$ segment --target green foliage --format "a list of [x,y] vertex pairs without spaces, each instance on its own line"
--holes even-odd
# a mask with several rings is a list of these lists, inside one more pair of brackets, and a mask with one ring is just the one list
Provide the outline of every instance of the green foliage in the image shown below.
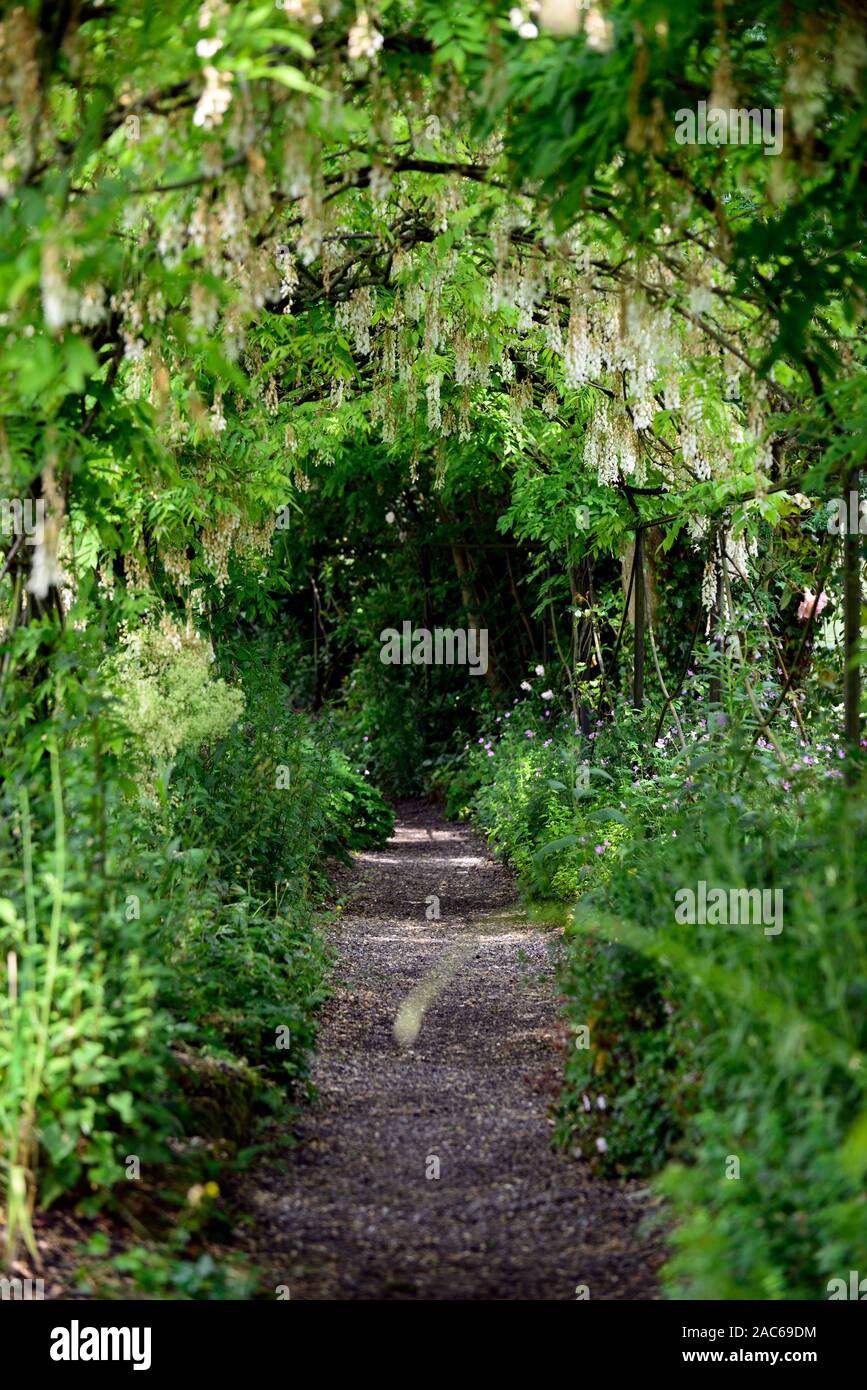
[[[97,643],[75,638],[77,660],[62,670],[60,712],[30,727],[24,740],[7,746],[4,763],[2,837],[0,841],[0,944],[9,975],[0,1006],[0,1051],[8,1060],[0,1107],[0,1151],[10,1202],[9,1238],[29,1234],[29,1214],[36,1196],[44,1207],[65,1193],[75,1193],[88,1211],[106,1203],[126,1176],[124,1161],[130,1152],[149,1165],[167,1159],[166,1137],[201,1122],[179,1083],[178,1050],[249,1063],[257,1076],[292,1087],[304,1084],[324,987],[325,958],[313,911],[328,848],[388,834],[391,822],[380,801],[305,717],[271,706],[276,690],[263,668],[250,671],[246,720],[232,724],[222,740],[191,748],[191,731],[226,729],[225,708],[240,709],[241,699],[199,663],[194,688],[183,679],[175,774],[168,799],[156,804],[147,791],[156,772],[144,734],[118,721],[125,704],[104,700]],[[256,760],[276,751],[300,772],[295,787],[269,817]],[[134,744],[138,781],[125,777],[122,761]],[[58,747],[53,789],[46,751]],[[280,802],[271,769],[265,779],[273,802]],[[166,718],[173,681],[165,679]],[[227,693],[210,704],[213,689]],[[151,752],[166,754],[166,740]]]
[[[65,1191],[84,1190],[97,1205],[123,1176],[122,1158],[131,1148],[147,1161],[163,1153],[162,1136],[176,1128],[163,1094],[171,1025],[159,999],[159,935],[152,924],[127,920],[124,910],[127,853],[134,822],[116,787],[109,782],[93,791],[89,745],[63,741],[53,792],[28,796],[20,780],[21,762],[5,765],[1,851],[0,943],[10,977],[0,1010],[0,1051],[8,1061],[0,1105],[2,1120],[2,1164],[11,1188],[18,1170],[25,1176],[24,1211],[32,1204],[37,1168],[42,1205],[48,1205]],[[102,856],[97,874],[91,869],[95,852]],[[44,760],[30,775],[45,773]]]
[[[592,1017],[593,1047],[570,1052],[557,1135],[605,1174],[656,1172],[671,1154],[686,1164],[661,1179],[679,1221],[670,1287],[700,1295],[814,1296],[823,1273],[855,1258],[865,1219],[853,1186],[863,1154],[860,994],[864,987],[863,884],[855,854],[864,798],[836,799],[836,780],[861,757],[850,682],[848,746],[837,739],[839,692],[860,614],[850,586],[845,643],[841,579],[827,521],[867,448],[863,141],[867,47],[857,6],[660,6],[657,0],[575,7],[559,35],[489,0],[278,7],[256,1],[48,6],[24,0],[0,19],[0,502],[3,508],[0,679],[0,1057],[7,1071],[0,1123],[11,1249],[36,1206],[70,1192],[93,1208],[110,1199],[124,1150],[157,1160],[193,1116],[176,1073],[180,1053],[264,1084],[304,1087],[326,963],[316,921],[329,859],[385,843],[394,821],[383,795],[436,794],[452,815],[475,815],[533,897],[581,904],[563,972],[571,1022]],[[668,921],[672,888],[686,875],[789,884],[784,936],[765,942],[702,928],[687,943]],[[484,628],[491,640],[488,671],[383,666],[379,633],[403,624]],[[681,145],[676,114],[710,97],[727,105],[784,112],[783,149],[770,157],[758,142]],[[128,1267],[152,1296],[227,1297],[219,1272],[179,1248]],[[622,610],[636,526],[642,525],[648,571],[647,708],[632,711],[633,618]],[[10,535],[6,517],[24,502],[46,504],[41,536]],[[743,1177],[726,1185],[713,1166],[742,1143]],[[806,625],[813,590],[829,612]]]
[[92,1296],[111,1299],[123,1298],[220,1301],[251,1298],[256,1288],[257,1274],[235,1258],[216,1259],[208,1250],[202,1250],[196,1238],[207,1225],[218,1193],[216,1183],[195,1184],[187,1193],[187,1202],[163,1244],[144,1244],[110,1256],[108,1239],[101,1233],[95,1234],[88,1243],[78,1281],[79,1290]]
[[380,792],[363,772],[359,773],[340,749],[333,746],[330,750],[330,772],[335,784],[330,803],[334,825],[328,844],[341,852],[381,848],[393,834],[395,814]]
[[[867,1232],[859,1192],[863,1155],[854,1138],[867,1102],[864,1075],[863,979],[867,946],[863,932],[864,864],[857,847],[863,831],[863,805],[841,812],[841,794],[831,783],[792,802],[757,786],[732,795],[705,788],[704,798],[671,821],[674,833],[663,839],[637,841],[607,885],[583,901],[576,916],[564,978],[571,1020],[589,1025],[591,1048],[571,1055],[559,1125],[562,1142],[576,1142],[601,1172],[653,1173],[672,1154],[681,1156],[659,1179],[676,1222],[666,1280],[673,1296],[699,1298],[822,1298],[829,1278],[856,1264]],[[781,888],[785,921],[781,933],[767,936],[762,925],[678,925],[674,915],[676,891],[703,881],[727,887]],[[738,1178],[728,1170],[732,1157],[740,1164]]]
[[[495,849],[516,868],[529,897],[572,902],[608,877],[611,864],[630,835],[631,828],[624,813],[625,784],[618,786],[608,767],[614,747],[623,741],[623,735],[600,720],[590,737],[577,732],[557,704],[542,699],[545,671],[525,683],[537,687],[495,720],[497,733],[464,750],[476,787],[471,805],[480,825],[485,828]],[[461,787],[471,777],[467,769]]]
[[213,680],[209,664],[214,660],[211,648],[195,631],[175,629],[166,615],[160,629],[143,627],[127,635],[120,651],[107,674],[116,681],[124,721],[140,741],[149,757],[159,765],[172,764],[180,748],[220,738],[241,715],[244,707],[241,692],[229,688],[223,680]]

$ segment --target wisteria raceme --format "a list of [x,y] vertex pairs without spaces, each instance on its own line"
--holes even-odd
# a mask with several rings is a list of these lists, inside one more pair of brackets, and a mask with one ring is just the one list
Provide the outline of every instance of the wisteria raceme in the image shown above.
[[434,373],[429,376],[426,387],[427,413],[427,420],[428,428],[432,430],[439,430],[442,420],[440,401],[440,394],[441,378],[439,374]]
[[335,314],[335,320],[338,327],[349,334],[353,339],[355,351],[361,355],[366,356],[370,354],[371,346],[370,331],[372,318],[376,305],[375,295],[370,287],[365,286],[355,290],[348,300],[338,305]]
[[718,586],[717,577],[718,566],[714,558],[707,560],[704,568],[701,587],[701,600],[703,608],[709,612],[715,608],[717,601],[717,590]]
[[228,305],[223,317],[222,334],[222,342],[225,351],[230,360],[237,361],[244,350],[246,342],[246,330],[245,325],[247,317],[241,304],[237,302]]
[[382,437],[383,443],[390,447],[397,439],[397,415],[394,400],[390,389],[384,402],[382,418]]
[[69,323],[73,322],[79,314],[79,295],[68,283],[59,247],[55,243],[45,240],[42,249],[41,280],[42,305],[46,325],[51,332],[59,332]]
[[456,384],[462,386],[469,382],[471,374],[471,345],[464,328],[462,327],[456,331],[452,341],[454,355],[454,379]]
[[158,254],[167,270],[174,270],[180,263],[186,239],[186,232],[182,212],[173,209],[161,223],[157,243]]
[[219,311],[219,302],[215,294],[199,282],[192,286],[190,302],[190,323],[193,328],[207,332],[212,332],[216,325]]
[[411,251],[403,247],[399,247],[392,256],[389,271],[389,277],[392,282],[399,281],[412,266],[413,260]]
[[548,348],[559,355],[563,354],[563,339],[558,307],[555,301],[552,301],[545,321],[545,343]]
[[635,429],[649,429],[653,422],[656,410],[655,402],[647,397],[641,397],[633,403],[632,411]]
[[599,404],[591,419],[585,440],[585,461],[589,467],[596,470],[598,482],[602,485],[613,485],[623,477],[630,477],[640,485],[644,478],[646,467],[640,445],[631,421],[625,411],[613,404]]
[[404,311],[409,319],[418,322],[425,308],[425,293],[423,285],[417,279],[412,279],[404,286],[402,303]]
[[362,11],[358,14],[354,23],[350,29],[348,37],[348,52],[351,59],[355,61],[366,59],[370,61],[375,61],[384,41],[383,35],[378,31],[366,12]]
[[235,257],[243,256],[249,243],[244,203],[241,191],[237,184],[232,181],[225,189],[217,215],[220,236],[229,254]]
[[521,425],[525,411],[531,408],[533,403],[532,383],[526,379],[521,382],[515,383],[509,389],[509,417],[512,424],[516,426]]
[[193,124],[206,130],[211,130],[220,125],[232,101],[232,73],[228,71],[221,71],[211,65],[206,65],[203,70],[205,81],[205,87],[199,99],[193,118]]
[[163,553],[162,557],[163,569],[182,587],[188,587],[191,582],[189,554],[185,548],[177,550],[168,550]]
[[299,199],[299,210],[301,217],[301,227],[296,240],[296,249],[302,264],[310,266],[320,253],[324,236],[328,233],[322,194],[317,187],[312,189]]
[[281,280],[279,288],[279,299],[284,302],[283,312],[287,314],[291,312],[292,300],[298,284],[298,273],[295,259],[289,247],[281,244],[277,247],[274,258],[275,264],[281,276]]
[[404,328],[398,334],[397,355],[398,378],[401,383],[406,384],[413,379],[413,359],[412,345],[408,329]]
[[755,559],[758,553],[758,536],[750,536],[744,531],[737,536],[729,534],[726,539],[726,558],[730,574],[736,579],[742,579],[748,572],[750,559]]
[[442,287],[442,283],[439,277],[434,277],[428,293],[425,309],[425,322],[424,351],[427,356],[431,356],[439,350],[441,333],[440,314],[440,303]]
[[538,257],[523,261],[515,284],[514,301],[518,309],[517,331],[522,334],[529,334],[534,326],[535,308],[543,301],[546,290],[546,284],[544,263]]
[[481,338],[476,341],[474,349],[474,363],[472,367],[470,380],[485,388],[490,385],[491,361],[491,350],[487,339]]
[[228,582],[228,564],[236,533],[240,526],[240,517],[237,512],[221,513],[215,525],[205,530],[201,538],[202,549],[210,571],[218,588],[222,590]]
[[680,375],[676,372],[671,372],[664,377],[663,388],[663,400],[665,409],[671,411],[679,409],[681,404]]
[[437,451],[434,475],[434,488],[439,491],[444,487],[447,465],[445,454],[441,448]]
[[565,347],[563,356],[565,381],[567,386],[573,389],[585,383],[598,373],[600,364],[597,351],[591,343],[588,318],[576,295],[572,303]]
[[381,353],[380,364],[383,375],[388,378],[394,378],[397,373],[397,357],[396,336],[393,328],[386,327],[381,336]]

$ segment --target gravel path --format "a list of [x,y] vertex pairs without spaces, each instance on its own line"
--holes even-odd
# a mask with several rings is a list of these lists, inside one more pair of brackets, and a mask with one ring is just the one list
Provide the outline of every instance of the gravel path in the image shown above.
[[294,1299],[429,1300],[574,1299],[577,1284],[587,1285],[591,1299],[653,1299],[659,1244],[637,1234],[646,1195],[636,1185],[594,1181],[574,1159],[551,1152],[548,1109],[556,1094],[560,1065],[553,958],[558,933],[532,925],[518,907],[511,879],[472,830],[443,821],[428,805],[401,804],[395,834],[384,851],[356,856],[360,880],[333,934],[339,984],[325,1011],[313,1076],[320,1098],[298,1121],[289,1163],[252,1174],[258,1258]]

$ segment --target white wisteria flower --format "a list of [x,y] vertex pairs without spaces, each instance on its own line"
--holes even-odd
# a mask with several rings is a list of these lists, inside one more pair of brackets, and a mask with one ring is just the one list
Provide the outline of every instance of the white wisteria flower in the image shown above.
[[362,11],[358,15],[348,34],[348,51],[350,59],[357,62],[366,58],[375,62],[378,51],[383,47],[384,38],[372,22],[366,11]]
[[223,46],[223,40],[218,37],[200,39],[196,45],[196,54],[201,58],[211,58],[215,56]]
[[587,46],[593,51],[601,53],[609,52],[613,44],[614,31],[611,22],[603,16],[597,8],[593,7],[588,10],[585,22],[585,31],[587,39]]
[[[537,37],[539,32],[538,27],[531,17],[521,7],[515,6],[510,11],[509,16],[510,22],[521,38],[530,39]],[[531,12],[538,13],[539,5],[538,3],[532,3],[528,6]]]
[[232,101],[231,85],[232,81],[232,72],[221,71],[208,64],[204,69],[205,87],[199,99],[193,118],[193,124],[206,130],[211,130],[220,124]]

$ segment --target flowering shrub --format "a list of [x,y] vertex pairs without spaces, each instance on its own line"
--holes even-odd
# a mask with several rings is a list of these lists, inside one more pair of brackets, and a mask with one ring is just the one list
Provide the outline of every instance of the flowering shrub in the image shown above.
[[143,745],[148,756],[161,766],[170,766],[180,749],[222,736],[240,716],[244,707],[243,694],[212,674],[214,655],[211,645],[190,627],[180,629],[164,614],[159,627],[142,627],[126,634],[120,651],[107,665],[116,680],[124,720]]

